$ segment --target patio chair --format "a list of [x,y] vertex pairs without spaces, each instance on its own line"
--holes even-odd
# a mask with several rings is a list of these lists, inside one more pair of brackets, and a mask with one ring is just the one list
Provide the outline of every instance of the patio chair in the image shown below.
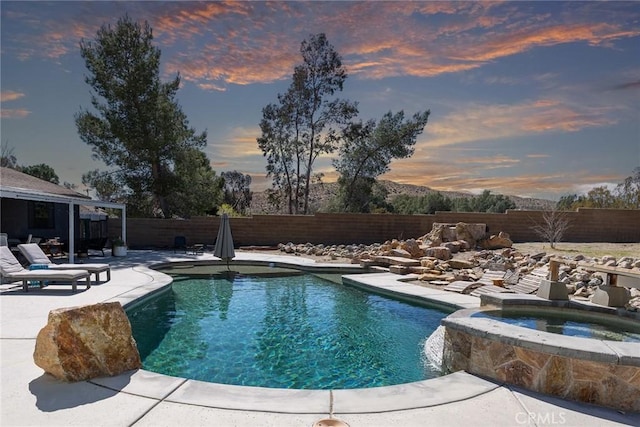
[[186,253],[188,248],[187,247],[187,241],[185,236],[175,236],[174,239],[174,247],[173,245],[174,254],[177,250],[181,250]]
[[51,270],[47,269],[31,270],[26,270],[15,257],[11,251],[7,246],[0,246],[0,275],[3,280],[18,281],[22,281],[23,291],[28,292],[28,281],[38,281],[42,287],[42,281],[63,281],[71,283],[73,292],[77,290],[77,284],[79,279],[86,279],[86,288],[89,289],[91,285],[90,273],[86,270]]
[[110,268],[110,264],[100,263],[74,264],[59,264],[53,263],[40,247],[34,243],[22,244],[18,245],[19,250],[30,264],[34,264],[47,265],[48,270],[85,270],[95,274],[95,279],[97,283],[99,280],[99,274],[103,272],[107,272],[107,281],[111,280]]

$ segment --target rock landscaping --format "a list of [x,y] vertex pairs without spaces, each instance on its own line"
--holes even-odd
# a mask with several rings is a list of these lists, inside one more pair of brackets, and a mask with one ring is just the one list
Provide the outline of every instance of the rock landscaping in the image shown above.
[[[435,223],[429,233],[417,238],[403,240],[395,239],[380,243],[370,244],[334,245],[281,243],[278,247],[281,252],[305,256],[327,257],[333,260],[348,259],[350,263],[387,268],[396,274],[416,274],[417,278],[414,283],[425,286],[440,287],[456,282],[480,283],[486,272],[504,272],[503,279],[495,285],[514,288],[514,292],[535,288],[520,287],[541,271],[548,271],[551,258],[561,262],[558,281],[565,284],[571,299],[590,301],[598,287],[605,282],[605,273],[587,271],[587,265],[601,265],[621,268],[640,273],[640,258],[607,256],[591,257],[580,254],[569,256],[549,255],[545,252],[531,253],[522,253],[512,248],[513,244],[507,233],[488,234],[484,224],[471,224],[461,223],[453,224]],[[631,299],[625,308],[634,311],[640,310],[640,289],[630,288]],[[472,293],[474,286],[470,286],[464,293]]]

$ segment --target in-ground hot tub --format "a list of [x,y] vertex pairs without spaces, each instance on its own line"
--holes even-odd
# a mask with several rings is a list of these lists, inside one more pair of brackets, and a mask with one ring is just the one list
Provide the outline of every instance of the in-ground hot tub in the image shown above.
[[[640,411],[640,342],[633,342],[634,335],[640,331],[640,319],[637,314],[567,301],[550,301],[532,296],[512,295],[483,296],[481,308],[458,311],[441,321],[445,329],[443,366],[448,372],[462,370],[536,391],[574,400],[606,406],[627,411]],[[559,322],[559,315],[570,321],[608,324],[613,332],[620,331],[619,335],[629,335],[632,339],[628,341],[612,341],[606,337],[592,338],[554,333],[508,323],[498,316],[502,308],[508,315],[535,314],[540,320],[540,325]]]

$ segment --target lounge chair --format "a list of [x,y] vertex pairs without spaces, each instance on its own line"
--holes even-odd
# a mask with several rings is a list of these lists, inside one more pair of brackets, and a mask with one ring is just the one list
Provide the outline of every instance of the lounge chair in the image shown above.
[[91,285],[90,273],[86,270],[51,270],[47,269],[31,270],[26,270],[15,257],[9,248],[5,246],[0,246],[0,275],[3,280],[22,281],[23,291],[28,292],[28,281],[39,281],[42,288],[42,281],[68,281],[71,283],[73,292],[77,290],[77,282],[81,279],[86,279],[86,288],[89,289]]
[[18,249],[24,256],[30,264],[45,264],[49,270],[85,270],[95,274],[95,279],[97,283],[99,280],[99,275],[102,271],[107,273],[107,281],[111,280],[110,269],[110,265],[103,263],[73,264],[54,264],[36,243],[32,243],[30,244],[22,244],[18,245]]

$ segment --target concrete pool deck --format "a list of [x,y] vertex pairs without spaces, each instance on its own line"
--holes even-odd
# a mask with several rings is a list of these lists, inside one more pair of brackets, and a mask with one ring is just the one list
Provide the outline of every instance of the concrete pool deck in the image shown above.
[[[112,267],[112,281],[99,283],[86,290],[80,285],[78,293],[72,293],[69,286],[51,286],[24,293],[18,285],[2,285],[0,297],[0,343],[1,371],[0,426],[86,426],[110,425],[117,426],[312,426],[316,421],[333,415],[352,426],[422,426],[426,425],[469,426],[565,425],[569,426],[640,425],[640,414],[624,414],[614,410],[560,399],[493,382],[462,372],[424,381],[396,386],[354,390],[285,390],[222,385],[165,376],[142,370],[129,372],[118,376],[74,383],[63,383],[44,373],[32,360],[37,332],[46,325],[49,311],[56,308],[117,301],[124,305],[168,285],[171,280],[165,274],[149,269],[148,265],[166,262],[216,259],[209,253],[194,255],[175,254],[169,251],[129,251],[127,258],[94,258],[92,262],[109,262]],[[396,274],[383,274],[361,276],[362,282],[383,292],[436,300],[441,304],[472,308],[479,306],[478,298],[403,283]],[[314,265],[312,260],[299,257],[238,252],[236,259]]]

